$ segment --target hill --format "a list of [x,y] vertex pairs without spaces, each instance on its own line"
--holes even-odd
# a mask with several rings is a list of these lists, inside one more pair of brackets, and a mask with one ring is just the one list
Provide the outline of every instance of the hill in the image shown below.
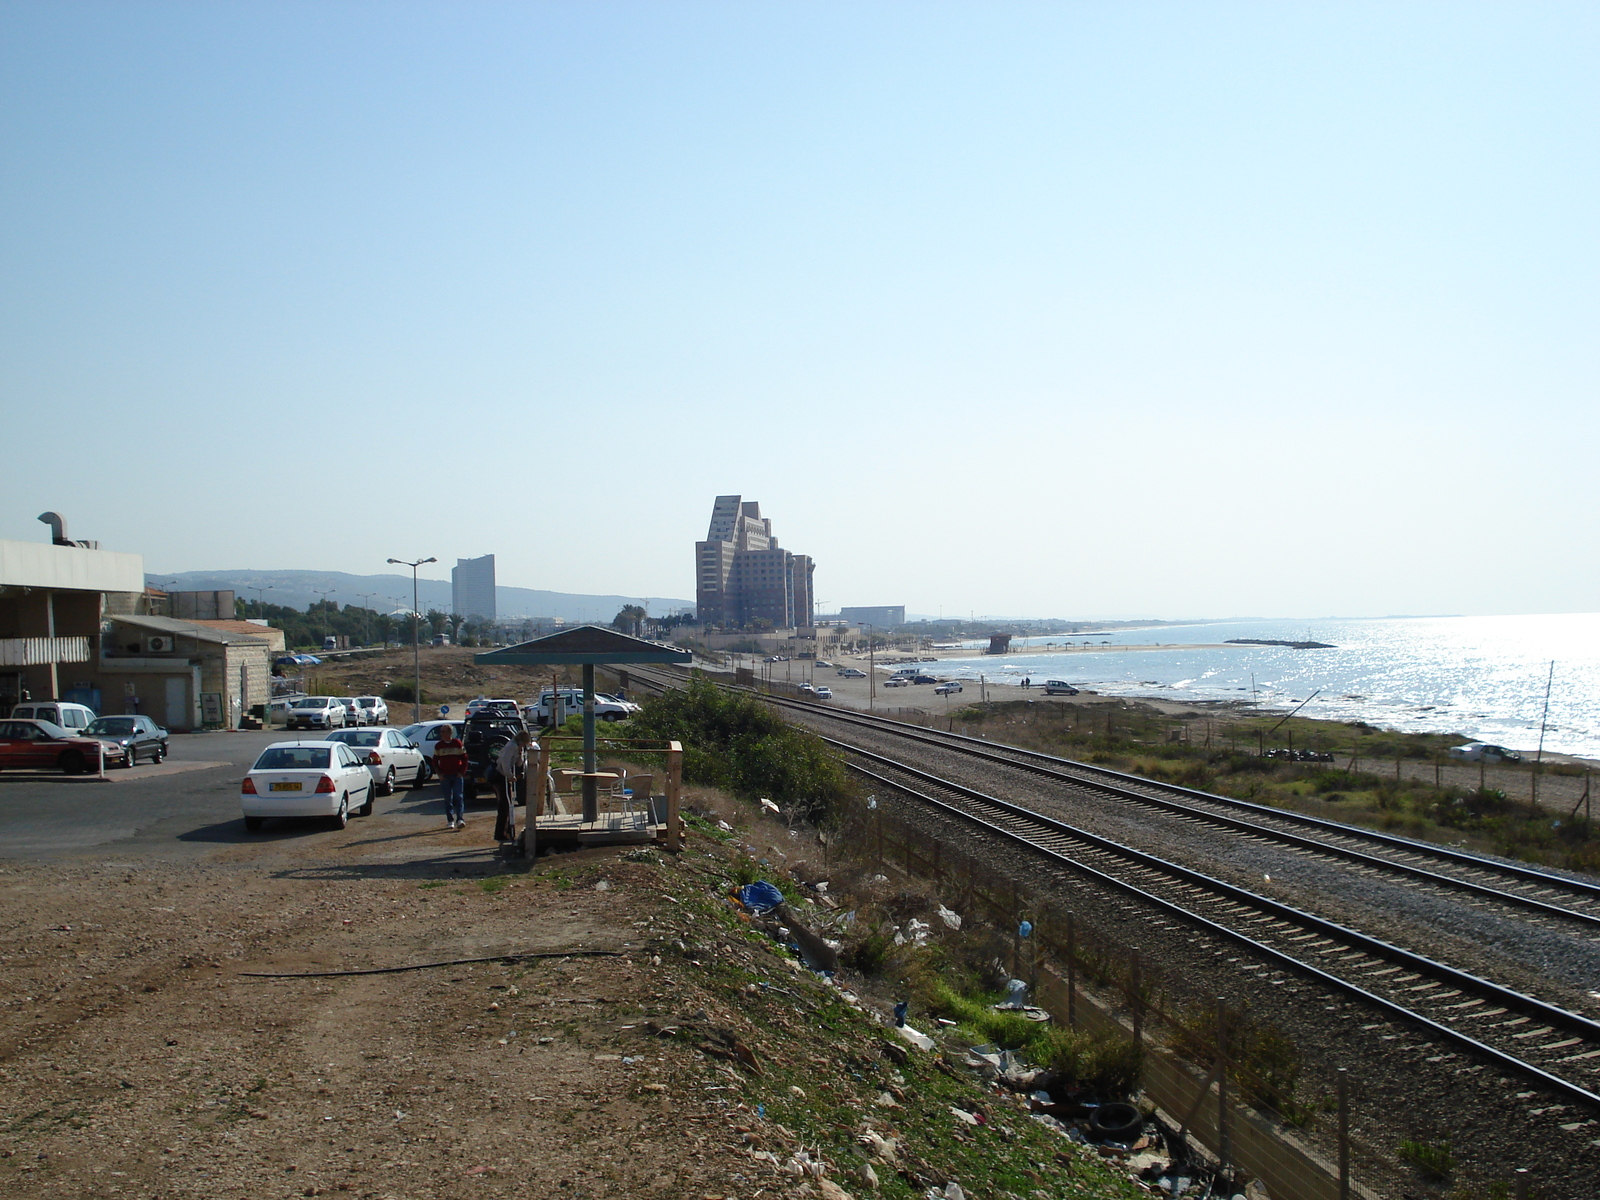
[[[269,603],[302,608],[321,598],[322,591],[341,605],[357,605],[387,612],[400,607],[409,611],[412,598],[412,579],[402,574],[357,575],[340,572],[300,570],[212,570],[146,576],[151,585],[176,590],[233,590],[244,600],[258,599],[257,589],[271,588],[258,597]],[[609,622],[625,604],[645,604],[651,616],[665,615],[683,608],[693,608],[693,602],[674,598],[578,594],[504,586],[495,589],[499,618],[553,617],[571,621]],[[419,578],[418,603],[423,613],[433,609],[449,612],[451,602],[451,583],[447,580]]]

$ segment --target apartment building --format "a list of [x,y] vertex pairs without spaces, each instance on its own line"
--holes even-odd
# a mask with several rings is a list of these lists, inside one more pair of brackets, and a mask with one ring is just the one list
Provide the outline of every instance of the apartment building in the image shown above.
[[700,625],[743,629],[756,622],[769,622],[774,629],[809,628],[814,624],[813,559],[782,548],[772,533],[771,519],[761,517],[759,503],[737,495],[716,497],[706,539],[696,543],[696,600]]
[[473,559],[458,559],[457,564],[452,570],[452,614],[463,617],[477,617],[492,622],[496,619],[496,588],[495,555],[489,554]]

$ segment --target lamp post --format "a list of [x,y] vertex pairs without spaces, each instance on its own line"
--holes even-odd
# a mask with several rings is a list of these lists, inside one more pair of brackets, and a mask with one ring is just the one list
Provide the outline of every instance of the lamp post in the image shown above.
[[[336,593],[336,589],[310,589],[312,593],[322,596],[325,602],[328,596]],[[324,622],[325,638],[331,635],[331,625],[326,608],[324,611]]]
[[420,560],[411,561],[388,558],[387,563],[395,565],[405,565],[413,570],[413,604],[412,608],[415,682],[413,723],[420,722],[422,718],[421,710],[420,661],[420,613],[418,609],[418,594],[417,571],[420,565],[437,562],[436,558],[431,557]]
[[371,630],[371,608],[370,601],[379,594],[373,593],[356,593],[357,596],[367,602],[364,606],[365,611],[364,622],[364,640],[366,645],[371,646],[370,634]]
[[264,607],[264,591],[269,590],[275,590],[272,585],[257,586],[255,585],[246,585],[246,590],[257,592],[258,613],[258,617],[263,619],[265,618]]

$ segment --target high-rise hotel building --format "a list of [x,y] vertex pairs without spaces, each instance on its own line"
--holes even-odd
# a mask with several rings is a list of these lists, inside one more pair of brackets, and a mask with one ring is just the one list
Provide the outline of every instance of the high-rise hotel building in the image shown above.
[[473,559],[458,559],[456,567],[452,571],[452,614],[464,617],[478,617],[493,622],[496,618],[496,589],[495,556],[490,554]]
[[815,622],[812,585],[813,559],[781,548],[772,533],[770,519],[761,517],[758,503],[736,495],[716,497],[706,540],[696,543],[696,598],[700,624],[740,629],[762,619],[781,629],[812,626]]

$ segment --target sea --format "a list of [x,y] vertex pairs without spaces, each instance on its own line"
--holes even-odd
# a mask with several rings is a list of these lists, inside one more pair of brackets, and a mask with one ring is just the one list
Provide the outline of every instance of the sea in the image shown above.
[[[1180,701],[1243,701],[1284,712],[1310,697],[1301,716],[1366,723],[1403,731],[1453,733],[1522,750],[1535,750],[1542,734],[1546,752],[1600,758],[1600,614],[1552,615],[1289,619],[1243,619],[1013,640],[1008,655],[939,659],[936,674],[1006,687],[1058,678],[1108,696],[1157,698]],[[1332,648],[1299,650],[1278,646],[1225,644],[1235,638],[1328,642]],[[1074,654],[1046,651],[1050,644],[1080,647]]]

